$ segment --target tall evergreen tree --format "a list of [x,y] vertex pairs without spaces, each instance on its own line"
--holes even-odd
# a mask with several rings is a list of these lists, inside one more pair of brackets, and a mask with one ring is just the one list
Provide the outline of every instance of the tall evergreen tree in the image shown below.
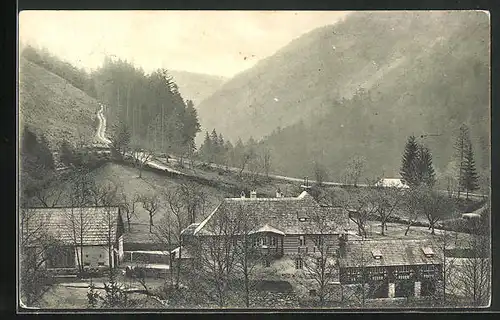
[[417,165],[418,169],[417,173],[418,177],[418,181],[425,184],[430,187],[433,187],[436,181],[434,168],[432,162],[432,156],[430,150],[426,146],[420,145],[417,160]]
[[199,152],[202,159],[207,161],[211,158],[212,152],[212,141],[209,133],[206,130],[206,133],[204,141],[200,148],[200,152]]
[[477,190],[479,188],[478,179],[478,175],[476,169],[473,151],[472,145],[470,142],[464,154],[464,163],[463,167],[462,178],[460,181],[460,185],[462,189],[466,191],[466,198],[468,200],[469,192]]
[[402,165],[400,171],[401,176],[403,181],[407,184],[412,187],[417,186],[420,182],[418,175],[417,160],[419,151],[419,147],[415,137],[413,135],[408,138],[402,159]]
[[455,157],[457,161],[458,165],[458,179],[459,183],[458,194],[458,198],[460,197],[460,193],[462,189],[463,185],[460,181],[463,181],[463,177],[465,169],[465,155],[467,151],[470,144],[470,139],[468,126],[465,124],[461,124],[454,146],[455,150]]

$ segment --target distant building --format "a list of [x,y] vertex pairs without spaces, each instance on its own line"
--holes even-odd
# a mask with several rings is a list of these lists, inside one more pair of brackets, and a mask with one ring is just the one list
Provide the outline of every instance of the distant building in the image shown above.
[[[334,258],[337,252],[339,241],[347,240],[348,226],[348,215],[344,209],[337,207],[329,207],[319,204],[306,190],[296,197],[284,197],[279,190],[274,198],[258,198],[256,192],[252,191],[247,198],[243,192],[240,198],[227,198],[204,220],[200,223],[191,224],[181,234],[183,247],[180,255],[180,259],[191,258],[194,251],[189,247],[196,243],[203,243],[211,237],[219,237],[217,222],[217,216],[225,212],[230,212],[237,215],[243,210],[248,215],[252,217],[253,224],[251,230],[246,234],[252,238],[253,247],[259,249],[262,255],[266,257],[262,267],[269,267],[274,264],[281,270],[290,270],[294,274],[295,270],[302,269],[301,254],[309,253],[313,254],[318,250],[312,238],[321,234],[329,255]],[[328,218],[321,231],[314,217],[323,215]],[[171,252],[179,259],[179,248]],[[235,235],[235,241],[239,241],[242,235]]]
[[368,283],[367,298],[390,298],[411,296],[416,297],[432,295],[436,290],[437,285],[442,278],[442,251],[429,240],[394,240],[374,241],[364,240],[348,242],[341,251],[339,259],[339,273],[340,282],[345,285]]
[[28,208],[29,218],[22,224],[21,231],[27,254],[40,249],[40,242],[29,240],[41,237],[50,237],[55,240],[52,250],[45,251],[42,263],[47,269],[78,269],[81,250],[83,247],[83,260],[81,264],[84,268],[115,267],[123,257],[123,221],[118,207],[81,207],[77,208],[65,207],[56,207],[54,208]]
[[374,185],[381,187],[387,187],[404,188],[408,188],[410,187],[399,178],[384,178],[380,180]]

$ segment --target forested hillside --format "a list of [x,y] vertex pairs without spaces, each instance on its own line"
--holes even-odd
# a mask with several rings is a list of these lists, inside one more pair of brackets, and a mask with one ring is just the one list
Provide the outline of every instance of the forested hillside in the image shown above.
[[92,74],[94,80],[98,98],[107,105],[107,116],[112,126],[126,126],[131,134],[134,143],[153,150],[164,152],[173,152],[179,154],[194,152],[194,139],[199,129],[197,113],[191,100],[185,101],[179,92],[178,88],[166,69],[160,69],[150,74],[146,74],[140,69],[125,61],[106,59],[102,67]]
[[422,14],[415,12],[394,15],[359,12],[350,16],[340,23],[315,30],[299,38],[272,56],[227,82],[222,88],[200,105],[201,124],[208,130],[215,128],[227,139],[264,138],[262,145],[271,150],[273,170],[295,176],[312,175],[318,163],[326,168],[332,180],[340,180],[351,158],[361,157],[367,161],[363,176],[398,176],[405,140],[413,133],[431,149],[438,174],[445,172],[453,158],[453,140],[461,124],[466,123],[471,129],[471,137],[478,165],[485,175],[489,169],[489,19],[483,12],[438,12]]
[[183,71],[175,70],[170,70],[169,73],[172,77],[173,81],[178,85],[178,90],[185,99],[192,100],[196,108],[200,102],[215,92],[227,79],[221,76],[217,76]]

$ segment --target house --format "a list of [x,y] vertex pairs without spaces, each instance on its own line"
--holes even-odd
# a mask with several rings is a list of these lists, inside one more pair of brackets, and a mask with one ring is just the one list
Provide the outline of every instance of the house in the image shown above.
[[409,188],[409,186],[399,178],[383,178],[376,183],[375,186],[384,187],[404,188]]
[[[43,250],[41,262],[47,269],[56,269],[77,270],[79,266],[90,268],[116,267],[123,257],[123,223],[119,207],[55,207],[53,208],[32,208],[24,209],[24,215],[30,217],[22,220],[21,231],[24,247],[28,253],[36,256],[38,251]],[[50,249],[41,248],[42,244],[38,239],[52,239]]]
[[346,211],[339,207],[328,207],[317,202],[308,192],[304,190],[298,197],[285,197],[279,192],[273,198],[259,198],[253,190],[247,198],[243,192],[239,198],[225,198],[213,212],[200,223],[192,224],[182,231],[181,238],[183,248],[180,253],[178,249],[172,251],[176,258],[187,259],[182,252],[188,252],[191,257],[195,253],[189,248],[195,243],[207,243],[210,238],[220,238],[223,233],[223,224],[228,224],[231,220],[234,225],[242,225],[242,221],[247,220],[247,227],[226,235],[232,237],[236,243],[246,237],[251,238],[253,248],[257,248],[265,259],[263,263],[266,268],[274,264],[279,266],[278,270],[286,270],[281,266],[286,260],[292,269],[302,269],[301,255],[306,254],[313,254],[319,251],[317,239],[321,238],[322,248],[326,248],[329,256],[334,257],[339,246],[339,242],[347,239],[348,217]]
[[412,296],[416,297],[432,295],[442,278],[442,250],[429,240],[408,240],[386,240],[382,241],[368,240],[351,241],[342,248],[339,259],[340,282],[344,285],[369,284],[368,298],[392,298]]

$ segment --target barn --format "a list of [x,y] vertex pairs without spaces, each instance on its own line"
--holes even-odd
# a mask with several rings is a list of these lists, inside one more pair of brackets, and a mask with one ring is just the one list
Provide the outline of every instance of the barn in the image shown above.
[[[80,266],[87,268],[100,268],[117,267],[123,256],[123,221],[118,207],[55,207],[53,208],[30,208],[22,209],[23,217],[21,227],[22,243],[27,255],[36,256],[44,267],[50,270],[57,270],[64,269],[68,271],[78,270]],[[39,239],[49,239],[53,239],[50,246],[45,246],[46,242],[39,241]]]

